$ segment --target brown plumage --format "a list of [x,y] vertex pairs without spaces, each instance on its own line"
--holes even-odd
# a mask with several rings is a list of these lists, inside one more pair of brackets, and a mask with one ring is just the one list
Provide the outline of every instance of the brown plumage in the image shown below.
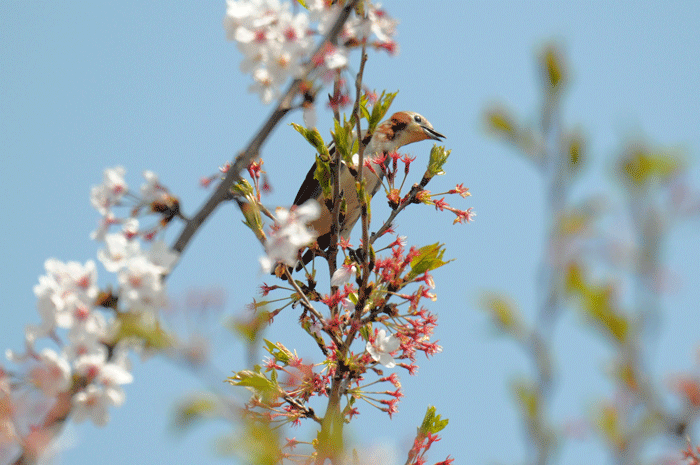
[[[362,141],[366,143],[364,154],[366,160],[384,153],[391,153],[408,144],[428,139],[440,140],[445,137],[433,129],[432,125],[423,117],[417,113],[404,111],[395,113],[387,120],[379,124],[369,141]],[[321,213],[319,218],[309,225],[318,233],[317,241],[320,248],[325,251],[330,244],[330,233],[332,222],[332,216],[324,202],[320,183],[313,177],[317,167],[314,163],[301,186],[294,201],[294,205],[300,205],[311,199],[317,200],[321,207]],[[345,216],[341,221],[339,235],[343,238],[348,238],[352,229],[362,214],[355,186],[355,179],[350,169],[343,163],[340,170],[340,187],[341,195],[345,198],[347,207]],[[366,181],[367,190],[373,197],[380,188],[383,175],[382,168],[378,165],[372,164],[373,171],[364,166],[363,177]],[[312,251],[308,250],[302,257],[303,264],[310,262],[314,256]],[[330,149],[332,156],[334,152],[332,145]]]

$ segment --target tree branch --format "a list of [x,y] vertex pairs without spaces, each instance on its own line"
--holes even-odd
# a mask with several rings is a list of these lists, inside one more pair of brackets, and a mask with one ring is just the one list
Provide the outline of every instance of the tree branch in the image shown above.
[[311,58],[304,67],[302,77],[295,79],[290,85],[288,89],[280,99],[276,108],[247,146],[234,160],[225,177],[218,185],[215,191],[195,215],[190,219],[172,247],[177,252],[181,254],[185,249],[199,228],[220,204],[227,199],[230,188],[240,179],[240,172],[249,165],[252,160],[259,155],[260,149],[275,127],[293,107],[292,102],[294,98],[299,92],[300,85],[316,67],[315,58],[322,54],[327,42],[335,43],[345,23],[359,0],[350,0],[341,11],[336,21],[319,45]]

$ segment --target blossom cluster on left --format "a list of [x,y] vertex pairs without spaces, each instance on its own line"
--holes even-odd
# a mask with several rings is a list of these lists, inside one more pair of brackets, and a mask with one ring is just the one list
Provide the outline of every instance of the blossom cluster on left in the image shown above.
[[[150,171],[143,174],[146,180],[139,193],[131,192],[124,179],[125,170],[120,167],[105,169],[103,182],[91,190],[91,202],[103,218],[91,237],[105,245],[96,255],[107,271],[116,274],[117,288],[100,290],[96,262],[90,259],[85,264],[73,261],[65,262],[52,258],[45,261],[45,272],[34,287],[40,322],[26,327],[24,352],[7,350],[7,359],[17,366],[16,370],[0,368],[0,461],[22,454],[28,457],[41,457],[56,433],[55,425],[69,417],[78,422],[88,418],[101,427],[109,421],[108,407],[122,405],[126,397],[121,386],[133,381],[127,352],[148,346],[149,340],[143,328],[154,327],[158,310],[166,304],[164,277],[175,264],[178,256],[161,241],[154,240],[159,230],[178,214],[177,201]],[[140,228],[139,219],[154,213],[159,219],[151,228]],[[118,209],[126,209],[126,215],[118,216]],[[137,326],[142,330],[139,338],[133,328]],[[151,243],[147,250],[142,243]]]

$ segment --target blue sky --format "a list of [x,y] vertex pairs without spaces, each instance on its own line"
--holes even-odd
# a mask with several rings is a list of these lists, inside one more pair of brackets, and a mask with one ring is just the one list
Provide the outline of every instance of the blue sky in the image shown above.
[[[483,290],[502,290],[512,296],[530,319],[537,301],[536,272],[543,248],[543,183],[532,166],[507,146],[486,136],[480,115],[491,103],[503,102],[524,121],[535,124],[540,100],[535,58],[542,45],[553,40],[564,47],[572,80],[562,108],[565,123],[584,132],[591,162],[575,193],[611,192],[620,200],[610,169],[612,157],[632,138],[642,135],[653,144],[682,148],[690,165],[689,178],[700,187],[700,35],[700,3],[689,1],[564,1],[384,2],[385,8],[399,21],[399,56],[371,55],[365,75],[368,87],[400,91],[392,109],[417,111],[428,118],[453,152],[446,177],[436,180],[433,190],[463,182],[474,194],[460,205],[474,207],[478,216],[473,224],[452,226],[450,216],[415,207],[398,219],[412,245],[443,241],[454,262],[435,273],[439,300],[430,308],[441,316],[437,336],[445,352],[422,362],[417,378],[401,374],[406,396],[394,421],[365,410],[354,427],[356,437],[365,443],[393,443],[404,454],[429,403],[452,422],[430,456],[435,462],[450,454],[460,463],[519,462],[524,452],[519,421],[508,393],[509,381],[533,369],[515,345],[495,335],[477,304]],[[94,259],[98,244],[88,240],[98,218],[88,199],[90,186],[100,183],[103,168],[122,164],[131,186],[138,187],[142,170],[151,169],[180,197],[185,213],[193,213],[208,195],[197,183],[242,148],[271,111],[246,91],[250,79],[237,70],[241,56],[222,30],[225,2],[59,2],[6,0],[0,4],[0,192],[4,207],[0,251],[5,267],[0,273],[0,337],[3,347],[21,349],[24,325],[38,321],[32,290],[47,258],[83,261]],[[224,463],[212,454],[212,438],[229,431],[225,424],[212,424],[184,436],[172,434],[168,426],[174,401],[204,385],[187,370],[157,358],[134,362],[135,382],[127,387],[127,405],[112,411],[112,422],[102,430],[88,423],[70,427],[73,448],[63,452],[61,463],[92,463],[97,455],[108,463]],[[241,222],[235,207],[223,207],[198,234],[168,284],[173,300],[182,299],[192,287],[216,287],[228,294],[222,316],[240,315],[264,278],[258,273],[259,244]],[[667,244],[665,258],[679,285],[663,299],[666,311],[650,365],[659,376],[696,367],[697,321],[700,296],[700,240],[697,220],[679,225]],[[610,394],[611,384],[601,374],[611,356],[603,340],[584,328],[581,316],[572,311],[563,317],[553,339],[561,375],[553,406],[560,422],[584,417],[599,397]],[[274,192],[265,201],[270,206],[289,205],[313,158],[307,144],[287,125],[280,125],[262,150]],[[241,346],[211,324],[207,328],[221,376],[245,367]],[[283,328],[297,317],[288,311],[268,335],[318,362],[318,357],[308,342]],[[561,463],[580,463],[580,455],[609,460],[591,441],[571,441],[561,450]],[[410,145],[408,152],[424,161],[431,144]],[[328,131],[329,114],[319,113],[319,130]],[[293,114],[283,122],[301,122],[301,114]],[[375,216],[387,215],[387,207],[377,206]]]

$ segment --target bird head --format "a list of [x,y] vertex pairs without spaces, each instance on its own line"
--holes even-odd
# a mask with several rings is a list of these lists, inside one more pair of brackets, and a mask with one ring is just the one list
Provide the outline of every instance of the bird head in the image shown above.
[[393,114],[389,119],[381,123],[377,128],[375,132],[381,140],[382,149],[386,151],[393,151],[405,145],[427,139],[442,140],[445,136],[434,130],[430,122],[418,113],[406,111],[402,111]]

